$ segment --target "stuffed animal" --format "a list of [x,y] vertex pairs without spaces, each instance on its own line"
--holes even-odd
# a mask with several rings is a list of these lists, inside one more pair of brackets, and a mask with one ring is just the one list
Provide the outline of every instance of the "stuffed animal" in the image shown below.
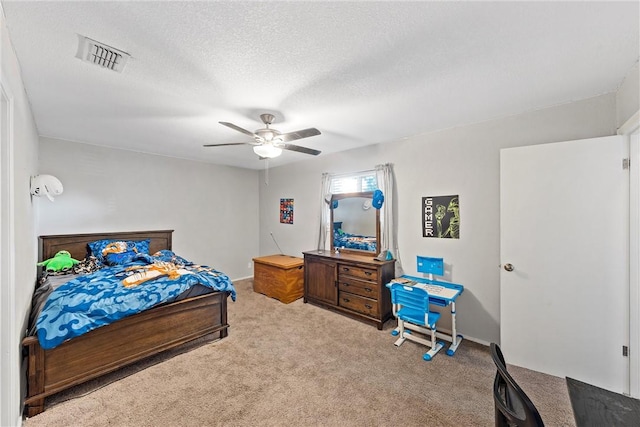
[[37,264],[39,266],[44,266],[47,271],[52,271],[57,272],[67,270],[73,267],[74,265],[79,263],[79,261],[71,258],[71,254],[67,251],[62,250],[56,253],[54,257],[44,261]]

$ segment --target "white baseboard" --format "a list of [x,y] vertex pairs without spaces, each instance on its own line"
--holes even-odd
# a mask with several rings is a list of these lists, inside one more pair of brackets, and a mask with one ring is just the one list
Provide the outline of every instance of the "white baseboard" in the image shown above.
[[463,339],[466,340],[474,342],[485,346],[489,347],[490,343],[486,341],[472,337],[469,337],[463,334]]

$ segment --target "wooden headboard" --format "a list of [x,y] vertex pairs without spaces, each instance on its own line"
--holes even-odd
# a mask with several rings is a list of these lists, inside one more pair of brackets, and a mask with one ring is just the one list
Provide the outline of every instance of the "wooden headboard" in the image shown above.
[[42,261],[53,257],[58,251],[65,250],[70,252],[72,258],[80,260],[84,259],[88,252],[88,243],[98,240],[106,239],[119,240],[141,240],[150,239],[150,245],[149,252],[152,254],[162,249],[172,249],[172,234],[173,230],[156,230],[152,231],[118,232],[80,234],[56,235],[45,235],[39,237],[39,247],[38,260]]

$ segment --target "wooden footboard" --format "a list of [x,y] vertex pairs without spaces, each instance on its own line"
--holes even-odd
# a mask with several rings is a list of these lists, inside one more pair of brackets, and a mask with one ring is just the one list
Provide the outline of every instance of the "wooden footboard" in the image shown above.
[[22,342],[28,353],[27,372],[28,380],[25,407],[27,416],[33,416],[43,411],[45,397],[113,371],[140,360],[206,335],[216,333],[221,338],[227,337],[227,292],[217,292],[157,307],[123,319],[67,341],[50,350],[42,350],[36,337],[27,337]]

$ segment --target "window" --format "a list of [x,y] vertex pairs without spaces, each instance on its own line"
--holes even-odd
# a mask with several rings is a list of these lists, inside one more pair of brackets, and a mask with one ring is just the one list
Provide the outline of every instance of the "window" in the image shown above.
[[330,193],[335,194],[349,193],[374,191],[378,188],[377,183],[376,172],[373,170],[361,172],[331,176]]

